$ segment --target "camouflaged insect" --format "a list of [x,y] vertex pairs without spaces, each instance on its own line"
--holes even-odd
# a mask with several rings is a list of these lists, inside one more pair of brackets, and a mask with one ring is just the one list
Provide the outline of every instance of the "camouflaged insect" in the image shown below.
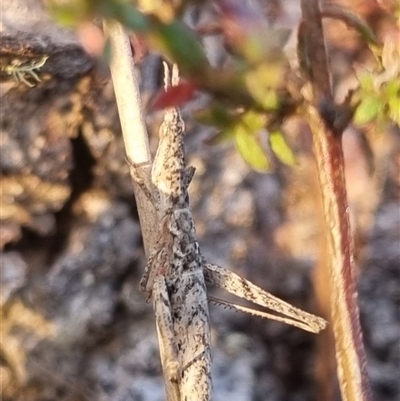
[[[159,144],[152,168],[152,183],[148,186],[143,179],[138,181],[155,205],[159,223],[159,239],[151,253],[140,285],[142,290],[152,299],[158,330],[161,354],[169,401],[210,401],[212,392],[211,365],[210,326],[207,298],[220,304],[258,316],[277,320],[316,333],[326,327],[326,320],[301,310],[268,293],[247,280],[224,268],[207,262],[201,254],[189,202],[188,187],[194,173],[194,168],[185,166],[183,141],[184,133],[184,125],[177,108],[171,108],[166,111],[160,130]],[[207,296],[206,282],[214,284],[237,296],[274,311],[282,316],[254,310]],[[179,80],[177,67],[173,66],[172,85],[177,85]],[[169,85],[169,71],[165,64],[166,76],[166,90]],[[131,164],[131,169],[135,170],[135,166]]]

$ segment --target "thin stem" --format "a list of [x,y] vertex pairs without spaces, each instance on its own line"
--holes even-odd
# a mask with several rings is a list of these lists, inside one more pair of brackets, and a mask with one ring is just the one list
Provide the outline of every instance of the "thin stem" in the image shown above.
[[309,63],[310,73],[310,82],[303,90],[305,98],[308,104],[307,115],[313,138],[315,156],[317,163],[319,183],[322,196],[329,254],[330,258],[331,320],[335,341],[337,372],[343,401],[371,401],[371,391],[368,376],[366,370],[366,360],[360,324],[355,281],[355,268],[353,244],[344,174],[344,163],[342,147],[342,130],[334,129],[321,115],[320,110],[322,102],[328,103],[335,110],[331,88],[330,81],[319,0],[301,0],[302,17],[305,28],[303,40],[306,45],[306,57]]

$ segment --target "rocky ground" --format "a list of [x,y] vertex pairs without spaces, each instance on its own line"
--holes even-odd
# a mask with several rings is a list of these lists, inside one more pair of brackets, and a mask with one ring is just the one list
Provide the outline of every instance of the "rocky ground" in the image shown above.
[[[0,141],[1,193],[1,347],[0,384],[3,400],[40,401],[110,400],[115,401],[160,401],[165,399],[152,309],[137,288],[145,263],[134,199],[111,84],[107,71],[84,51],[75,35],[55,27],[38,1],[2,2],[1,61],[8,62],[16,55],[20,58],[46,54],[51,56],[41,70],[42,81],[31,88],[13,81],[2,74],[0,109],[1,135]],[[198,169],[190,189],[197,230],[204,255],[214,262],[234,270],[271,292],[309,311],[315,311],[312,286],[314,268],[321,255],[321,227],[314,165],[307,140],[307,131],[298,121],[293,122],[299,153],[298,165],[291,171],[280,166],[267,175],[252,172],[230,145],[211,147],[204,143],[210,132],[195,124],[187,111],[187,160]],[[398,370],[400,362],[399,330],[400,285],[399,130],[394,129],[372,145],[378,169],[370,176],[358,131],[347,132],[347,176],[358,251],[360,306],[370,374],[376,401],[400,401]],[[319,401],[314,382],[315,336],[281,324],[240,314],[212,305],[214,401]],[[157,59],[153,56],[141,64],[143,98],[157,87]],[[160,115],[149,114],[148,123],[154,145]],[[216,296],[231,300],[229,296],[215,289],[210,289]]]

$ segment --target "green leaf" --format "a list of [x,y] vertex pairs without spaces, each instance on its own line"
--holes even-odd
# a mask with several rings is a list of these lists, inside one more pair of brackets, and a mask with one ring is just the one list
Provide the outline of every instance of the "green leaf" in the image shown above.
[[386,82],[388,83],[385,85],[384,92],[385,96],[389,98],[389,99],[393,97],[400,97],[400,78],[397,79]]
[[243,158],[251,167],[257,171],[262,172],[267,172],[270,168],[270,163],[268,158],[264,150],[259,142],[258,136],[250,134],[245,130],[243,126],[238,125],[235,130],[235,140],[236,148]]
[[54,0],[50,0],[49,5],[50,10],[60,23],[67,25],[75,25],[85,19],[89,19],[98,14],[102,17],[108,19],[115,19],[119,21],[127,27],[137,32],[148,32],[151,27],[149,19],[134,6],[131,4],[121,0],[70,0],[61,4]]
[[357,74],[357,78],[359,82],[362,89],[366,92],[367,92],[371,93],[375,91],[374,80],[374,76],[371,72],[365,71],[363,71]]
[[282,133],[278,131],[274,131],[269,133],[269,140],[271,148],[274,153],[279,160],[283,163],[290,166],[294,165],[296,161],[295,155],[287,143]]
[[213,126],[219,128],[226,128],[231,126],[234,122],[234,118],[228,111],[228,110],[219,103],[214,103],[209,107],[204,109],[198,110],[194,112],[194,116],[199,123],[206,125]]
[[211,145],[217,145],[228,142],[229,141],[233,139],[235,134],[234,130],[230,127],[230,128],[223,129],[210,139],[210,140],[206,142]]
[[111,13],[110,17],[119,20],[122,24],[131,29],[137,32],[142,33],[150,31],[151,25],[149,19],[132,5],[128,3],[122,3],[117,5],[114,11],[115,13],[113,16]]
[[383,109],[383,105],[381,99],[375,97],[369,96],[371,97],[365,97],[361,102],[357,108],[354,115],[354,123],[359,125],[367,123],[375,119]]
[[250,134],[253,134],[259,131],[264,128],[265,124],[265,118],[263,114],[258,113],[251,110],[250,110],[243,114],[242,114],[238,120],[238,123],[242,125],[246,132]]
[[388,114],[390,119],[394,121],[396,124],[400,126],[400,98],[396,97],[391,97],[388,103],[389,108],[389,112]]
[[269,63],[265,62],[245,73],[245,81],[248,90],[254,99],[266,110],[276,110],[279,106],[279,98],[275,90],[276,89],[283,85],[284,69],[284,65],[280,63]]
[[209,66],[207,58],[199,41],[194,32],[186,26],[182,21],[175,20],[168,24],[164,24],[158,21],[155,22],[155,27],[156,33],[151,39],[152,43],[169,56],[173,61],[177,62],[182,72],[186,72],[191,76],[204,73]]
[[79,0],[71,0],[66,3],[59,4],[56,0],[51,0],[48,4],[48,8],[50,12],[59,24],[66,26],[71,26],[75,25],[79,22],[88,17],[88,15],[90,12],[90,6],[87,1]]

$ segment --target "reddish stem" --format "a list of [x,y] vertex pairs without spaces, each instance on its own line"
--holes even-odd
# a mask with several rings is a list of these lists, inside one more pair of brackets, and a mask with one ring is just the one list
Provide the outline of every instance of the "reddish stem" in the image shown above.
[[344,162],[342,148],[342,129],[333,128],[335,124],[320,113],[321,105],[327,105],[329,111],[335,111],[329,76],[319,0],[302,0],[301,5],[303,18],[306,23],[303,27],[302,40],[306,47],[303,52],[309,65],[308,74],[311,86],[304,89],[305,98],[308,102],[307,115],[313,137],[315,155],[317,163],[319,182],[322,196],[329,254],[330,258],[331,322],[334,334],[338,377],[343,401],[371,401],[371,391],[366,368],[366,360],[361,331],[354,273],[355,269],[353,244],[344,174]]

